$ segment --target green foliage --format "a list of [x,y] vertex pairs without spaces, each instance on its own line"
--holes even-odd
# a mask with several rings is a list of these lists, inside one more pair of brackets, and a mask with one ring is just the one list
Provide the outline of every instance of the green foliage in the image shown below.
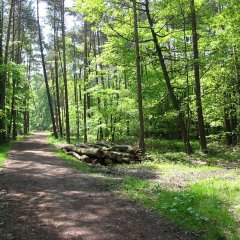
[[[123,165],[113,167],[108,170],[109,173],[106,179],[106,188],[109,190],[115,190],[118,186],[119,182],[122,183],[121,188],[126,197],[142,202],[144,206],[153,208],[162,216],[170,220],[183,229],[194,232],[202,239],[238,239],[239,230],[237,222],[239,221],[240,215],[239,201],[240,191],[239,169],[233,170],[227,170],[219,166],[213,165],[217,162],[226,163],[226,158],[235,162],[239,159],[239,152],[224,148],[218,141],[210,145],[211,152],[207,155],[199,152],[191,156],[186,156],[181,150],[181,141],[160,140],[148,139],[148,143],[149,153],[141,164]],[[89,168],[86,164],[80,162],[74,158],[67,155],[56,149],[55,152],[59,157],[63,158],[77,169],[81,171],[98,173],[98,169]],[[50,137],[49,141],[54,144],[60,144],[64,142]],[[144,180],[134,177],[135,174],[149,180]],[[119,171],[124,174],[118,175]],[[205,163],[211,164],[212,166],[206,165]],[[132,176],[128,176],[131,172]]]
[[0,170],[3,165],[4,165],[7,158],[9,149],[10,149],[10,146],[10,145],[8,144],[0,146]]

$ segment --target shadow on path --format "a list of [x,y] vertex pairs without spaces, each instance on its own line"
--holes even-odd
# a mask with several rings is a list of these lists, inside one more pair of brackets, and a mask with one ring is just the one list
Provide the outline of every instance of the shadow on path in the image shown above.
[[0,200],[4,207],[4,227],[9,234],[5,236],[0,237],[3,240],[7,239],[26,240],[38,240],[73,239],[93,240],[144,239],[148,240],[155,239],[161,239],[165,240],[170,239],[196,239],[191,235],[178,230],[167,221],[159,219],[150,211],[144,210],[129,201],[124,200],[110,192],[106,191],[103,180],[95,175],[88,174],[79,172],[53,155],[51,145],[47,144],[46,135],[37,133],[22,141],[15,144],[10,152],[8,160],[6,165],[1,173],[0,188],[1,192],[0,196]]

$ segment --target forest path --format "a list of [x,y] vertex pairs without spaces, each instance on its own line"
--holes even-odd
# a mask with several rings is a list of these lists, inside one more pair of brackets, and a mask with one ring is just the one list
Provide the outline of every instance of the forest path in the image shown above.
[[128,240],[175,239],[195,239],[192,235],[178,230],[170,223],[156,217],[151,211],[147,211],[130,201],[125,200],[118,195],[107,190],[101,177],[96,175],[79,172],[61,160],[52,153],[52,146],[47,143],[47,134],[36,133],[24,140],[16,143],[12,147],[7,162],[4,168],[0,173],[0,204],[4,205],[3,212],[4,223],[0,223],[0,228],[4,228],[8,234],[0,236],[1,240],[5,239],[28,240],[60,240],[65,239],[70,240],[74,239],[83,240],[116,240],[121,239]]

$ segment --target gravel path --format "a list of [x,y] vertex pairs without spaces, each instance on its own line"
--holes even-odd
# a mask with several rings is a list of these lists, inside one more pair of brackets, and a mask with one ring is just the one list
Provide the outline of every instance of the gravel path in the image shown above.
[[47,143],[45,134],[37,133],[20,142],[16,143],[12,148],[6,165],[0,173],[0,205],[4,206],[3,210],[3,216],[4,222],[0,224],[0,228],[5,229],[7,234],[0,236],[1,240],[9,239],[24,240],[74,240],[97,240],[144,239],[148,240],[155,239],[161,239],[165,240],[172,239],[196,239],[193,235],[180,231],[169,222],[156,217],[152,211],[146,211],[134,203],[126,200],[106,189],[103,180],[95,175],[80,172],[74,169],[53,154],[51,145]]

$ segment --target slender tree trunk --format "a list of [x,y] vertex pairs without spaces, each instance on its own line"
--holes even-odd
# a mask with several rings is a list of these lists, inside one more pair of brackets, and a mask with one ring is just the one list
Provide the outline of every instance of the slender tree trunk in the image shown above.
[[[96,34],[97,41],[98,55],[101,56],[101,50],[100,45],[101,47],[100,38],[100,34],[98,30]],[[98,83],[102,85],[103,89],[104,89],[105,86],[104,81],[103,75],[102,72],[103,67],[101,63],[99,64],[100,74],[100,79],[101,83]],[[104,132],[102,127],[100,127],[99,132],[99,140],[103,140],[104,136]],[[103,121],[103,120],[101,117],[99,124],[100,123],[101,126]],[[104,104],[104,108],[106,105],[106,100],[103,100]],[[100,100],[99,103],[100,109],[101,107],[101,99],[98,100]]]
[[[101,116],[98,121],[98,125],[101,127],[98,128],[97,135],[97,140],[102,140],[102,134],[103,136],[102,132],[103,132],[101,125],[102,123]],[[97,39],[96,37],[97,33],[93,33],[93,49],[94,57],[96,60],[97,54],[97,46],[96,39]],[[95,67],[96,81],[96,85],[100,85],[99,79],[98,74],[99,76],[98,70],[98,66],[96,63]],[[101,109],[101,98],[99,97],[97,97],[97,102],[98,110],[100,113]]]
[[230,118],[229,111],[227,107],[225,107],[224,110],[224,115],[225,129],[227,144],[229,146],[233,144],[232,130]]
[[47,73],[45,64],[45,60],[43,50],[42,38],[40,25],[39,14],[39,0],[37,0],[37,20],[38,28],[39,42],[41,55],[43,71],[44,75],[44,77],[46,88],[48,99],[49,106],[51,118],[53,131],[55,138],[58,138],[58,135],[56,129],[54,114],[52,102],[48,81]]
[[[2,76],[0,76],[0,87],[1,91],[0,98],[0,144],[2,144],[6,142],[6,117],[5,106],[6,90],[7,72],[5,68],[2,73],[1,72]],[[2,1],[1,22],[1,47],[0,53],[1,51],[1,62],[6,66],[8,62],[9,47],[11,30],[11,25],[13,12],[13,8],[15,3],[15,0],[12,0],[9,12],[9,18],[7,32],[5,48],[5,52],[4,61],[3,58],[3,48],[2,50],[3,44],[2,45],[3,38],[2,40],[3,34],[3,3]]]
[[23,127],[24,127],[23,131],[25,135],[28,134],[29,130],[29,90],[31,89],[29,89],[31,74],[31,67],[32,53],[32,49],[30,55],[29,53],[28,62],[28,67],[27,72],[28,78],[27,76],[28,81],[25,86],[26,86],[27,91],[25,92],[24,107],[24,111],[23,116],[24,114],[24,120],[23,118],[24,122]]
[[[8,138],[11,138],[12,136],[12,130],[14,114],[15,103],[16,85],[16,72],[13,68],[12,81],[13,82],[8,84],[12,86],[12,92],[11,101],[6,101],[6,105],[10,105],[11,103],[11,108],[9,112],[9,114],[8,115],[6,110],[6,117],[9,119],[7,128],[7,132]],[[15,62],[16,57],[15,44],[16,39],[15,38],[16,33],[15,28],[16,9],[16,5],[14,4],[13,14],[12,19],[11,29],[12,35],[10,40],[12,43],[10,53],[11,51],[10,61]],[[6,90],[8,87],[8,85],[7,87],[6,85]],[[7,83],[5,84],[7,85]],[[13,138],[14,140],[14,137]]]
[[186,62],[185,66],[186,84],[186,92],[187,104],[186,108],[187,112],[187,120],[186,125],[188,138],[189,138],[191,126],[191,118],[190,101],[190,93],[189,76],[189,71],[188,54],[187,43],[186,36],[187,38],[186,31],[186,17],[184,11],[184,9],[181,9],[183,18],[183,25],[184,43],[184,57]]
[[[12,96],[12,107],[11,112],[10,131],[10,135],[11,133],[11,127],[12,129],[12,137],[15,141],[16,139],[17,134],[16,123],[17,114],[16,107],[16,92],[18,76],[16,75],[18,75],[17,71],[13,71],[12,82],[13,87]],[[17,7],[15,2],[14,7],[13,13],[12,34],[12,43],[13,41],[12,50],[12,61],[16,63],[18,63],[17,59],[19,58],[18,53],[18,51],[15,51],[15,18],[17,14]],[[16,44],[18,49],[19,45],[20,38],[19,33],[20,35],[19,28],[19,24],[17,27],[16,34],[18,31],[17,41],[19,42]],[[18,22],[20,22],[20,19],[18,19]]]
[[197,111],[198,125],[199,134],[201,151],[206,151],[207,147],[206,137],[204,121],[202,107],[201,93],[200,76],[199,56],[198,43],[197,24],[195,6],[194,0],[190,0],[191,15],[192,25],[192,31],[193,45],[194,65],[195,86],[196,104]]
[[[17,31],[17,48],[15,61],[17,64],[21,64],[21,60],[22,44],[23,41],[21,41],[21,28],[22,6],[22,2],[20,1],[16,4],[18,4],[17,9],[18,14]],[[17,87],[18,89],[19,79],[20,77],[18,72],[17,71],[15,78],[15,93],[13,96],[13,139],[16,139],[18,133],[17,130],[17,106],[16,91]]]
[[181,111],[179,102],[175,95],[170,79],[165,62],[162,52],[162,50],[158,41],[157,35],[154,29],[153,21],[150,14],[149,5],[149,0],[145,0],[145,5],[146,9],[145,9],[148,21],[151,31],[153,40],[156,50],[163,73],[170,97],[172,101],[174,109],[178,112],[178,117],[179,123],[181,130],[186,152],[187,154],[191,154],[193,151],[188,137],[187,130],[185,125],[183,112]]
[[63,136],[62,122],[61,113],[60,99],[59,88],[59,75],[58,70],[59,72],[58,61],[58,49],[57,38],[58,30],[56,24],[56,4],[54,7],[54,52],[55,76],[56,94],[57,107],[58,123],[60,135],[62,138]]
[[239,141],[239,137],[238,137],[240,133],[238,128],[240,119],[240,113],[238,109],[238,106],[240,106],[240,69],[239,56],[239,52],[236,45],[233,48],[233,58],[235,67],[236,75],[236,79],[234,84],[236,87],[234,92],[233,90],[234,98],[236,98],[232,101],[232,105],[233,105],[231,113],[232,113],[232,131],[234,132],[233,135],[233,143],[235,143],[235,144]]
[[84,106],[84,112],[83,116],[84,120],[84,142],[86,143],[88,138],[87,135],[87,98],[86,89],[88,78],[88,51],[87,47],[88,42],[87,39],[87,35],[88,29],[87,24],[88,23],[84,22],[84,100],[83,98]]
[[67,75],[66,58],[66,50],[65,33],[65,12],[64,1],[66,0],[62,0],[61,9],[61,22],[62,32],[63,50],[63,77],[64,81],[65,97],[66,116],[66,137],[67,143],[70,143],[70,130],[69,113],[68,96],[68,90]]
[[138,102],[139,122],[139,147],[142,151],[142,155],[143,154],[145,153],[145,149],[144,134],[145,136],[144,129],[144,118],[142,102],[142,81],[140,57],[139,41],[138,30],[138,18],[137,13],[136,0],[133,0],[134,21],[134,30],[135,42],[136,62],[136,70],[137,76],[136,74],[137,79],[138,93]]
[[[130,136],[130,119],[129,114],[127,114],[126,119],[126,132],[127,136]],[[124,71],[124,87],[127,91],[128,88],[127,75],[126,71]]]
[[78,85],[77,72],[76,74],[77,64],[77,56],[75,42],[74,43],[74,64],[73,68],[74,84],[74,96],[75,104],[76,120],[76,130],[77,128],[76,134],[76,138],[79,139],[80,137],[80,125],[79,112],[79,108]]

